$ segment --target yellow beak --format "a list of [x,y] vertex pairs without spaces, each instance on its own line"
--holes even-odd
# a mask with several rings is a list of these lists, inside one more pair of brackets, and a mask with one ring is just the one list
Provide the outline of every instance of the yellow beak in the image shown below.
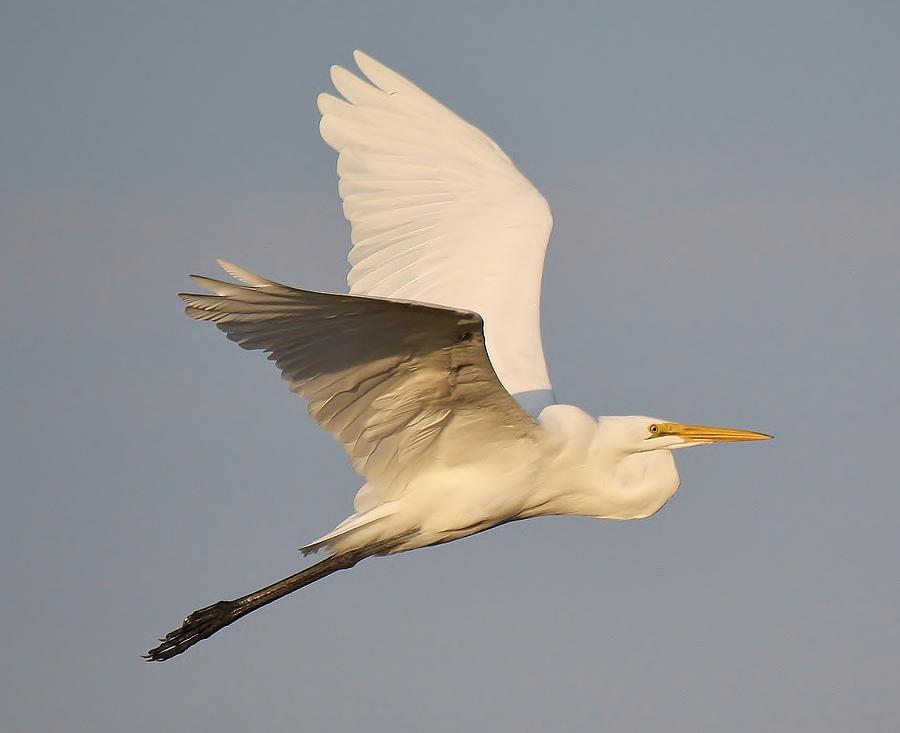
[[659,424],[660,433],[678,436],[690,442],[713,442],[769,440],[773,437],[767,434],[734,428],[674,423]]

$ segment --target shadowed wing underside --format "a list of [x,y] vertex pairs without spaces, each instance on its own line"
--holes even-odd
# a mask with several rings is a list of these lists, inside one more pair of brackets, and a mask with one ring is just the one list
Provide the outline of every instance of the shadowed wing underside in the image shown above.
[[[410,474],[438,452],[463,461],[467,443],[516,440],[535,428],[535,421],[523,411],[498,380],[486,353],[482,319],[475,313],[387,299],[322,293],[296,289],[273,282],[223,261],[223,267],[246,284],[228,283],[195,275],[194,280],[215,294],[181,294],[189,317],[213,322],[242,348],[266,350],[294,392],[308,399],[310,416],[343,444],[355,469],[386,492],[401,491]],[[440,441],[450,428],[461,428],[466,440]]]

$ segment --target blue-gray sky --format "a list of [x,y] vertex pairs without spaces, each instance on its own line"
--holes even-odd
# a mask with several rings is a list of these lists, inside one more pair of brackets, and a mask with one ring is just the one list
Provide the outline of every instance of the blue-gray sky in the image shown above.
[[[900,134],[900,9],[889,2],[617,3],[401,3],[21,2],[0,7],[0,325],[2,329],[0,571],[4,647],[0,678],[0,727],[5,731],[355,730],[796,731],[894,730],[900,715],[897,422],[900,417]],[[289,283],[325,290],[342,288],[349,235],[336,195],[335,156],[318,138],[315,95],[329,88],[328,65],[351,64],[352,48],[361,47],[416,81],[494,137],[549,198],[557,220],[544,281],[544,341],[558,396],[598,414],[634,413],[760,429],[778,435],[772,443],[699,449],[679,454],[683,488],[661,513],[642,523],[548,518],[511,525],[452,545],[369,562],[258,612],[170,663],[147,664],[138,655],[193,608],[254,589],[302,566],[296,548],[343,518],[359,483],[337,445],[311,422],[269,363],[183,316],[175,294],[221,255]]]

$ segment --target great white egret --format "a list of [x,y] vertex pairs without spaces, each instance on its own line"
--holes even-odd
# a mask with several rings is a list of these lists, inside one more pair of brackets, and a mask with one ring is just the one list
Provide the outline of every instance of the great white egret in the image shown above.
[[556,404],[543,355],[539,322],[540,284],[552,220],[547,202],[495,142],[400,75],[359,51],[353,54],[365,80],[336,65],[330,76],[341,97],[319,95],[322,138],[338,152],[339,190],[352,231],[348,295],[299,290],[271,281],[222,260],[219,264],[240,283],[193,277],[213,295],[181,294],[191,318],[211,321],[242,347],[267,351],[294,392],[308,400],[310,416],[342,443],[357,471],[367,480],[355,497],[354,513],[331,531],[301,548],[305,554],[326,548],[328,558],[257,592],[196,611],[146,655],[151,660],[167,660],[257,608],[369,556],[395,553],[451,541],[515,520],[544,515],[582,515],[625,520],[648,517],[658,511],[678,489],[679,477],[672,453],[679,448],[716,442],[762,440],[771,436],[745,430],[684,424],[650,417],[593,417],[575,406]]

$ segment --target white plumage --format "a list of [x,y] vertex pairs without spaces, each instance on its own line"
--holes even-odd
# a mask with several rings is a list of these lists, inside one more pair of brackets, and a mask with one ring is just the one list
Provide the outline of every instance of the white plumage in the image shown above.
[[489,357],[501,382],[512,395],[540,391],[545,405],[552,401],[551,386],[544,359],[540,333],[540,295],[543,264],[553,222],[547,202],[492,139],[396,73],[359,51],[353,55],[369,84],[339,66],[332,67],[332,81],[344,99],[321,93],[318,100],[322,118],[320,128],[323,139],[338,151],[339,191],[352,228],[349,277],[350,293],[416,300],[477,312],[484,320]]
[[770,436],[743,430],[684,424],[643,417],[594,418],[576,407],[555,404],[541,345],[539,312],[542,268],[553,220],[546,201],[491,139],[395,72],[358,51],[354,56],[367,81],[335,66],[331,78],[342,98],[320,94],[321,134],[338,153],[339,190],[352,231],[350,294],[337,295],[290,288],[220,260],[240,284],[195,277],[213,295],[183,294],[189,317],[213,322],[241,347],[267,351],[294,392],[308,400],[310,416],[342,443],[355,469],[367,480],[355,499],[355,512],[333,530],[303,547],[305,552],[328,548],[327,559],[259,591],[194,612],[148,656],[164,660],[265,604],[373,554],[389,554],[457,539],[513,520],[557,513],[630,520],[651,515],[666,503],[680,485],[672,450],[716,441],[759,440]]

